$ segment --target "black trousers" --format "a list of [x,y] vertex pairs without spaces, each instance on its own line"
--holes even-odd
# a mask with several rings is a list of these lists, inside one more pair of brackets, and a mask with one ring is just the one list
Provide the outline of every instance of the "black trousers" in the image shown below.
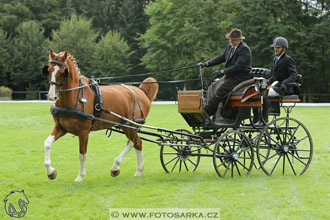
[[218,108],[218,104],[223,100],[226,98],[236,85],[237,85],[242,81],[231,79],[225,79],[215,92],[212,97],[210,97],[207,101],[206,105],[204,106],[204,110],[207,115],[209,116],[213,116],[216,112]]

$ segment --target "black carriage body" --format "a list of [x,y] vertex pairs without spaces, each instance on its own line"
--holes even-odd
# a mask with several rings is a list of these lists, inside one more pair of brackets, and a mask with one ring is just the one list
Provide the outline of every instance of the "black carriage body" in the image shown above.
[[212,124],[205,124],[206,115],[203,111],[203,106],[212,95],[219,85],[221,80],[220,80],[212,84],[207,92],[201,90],[191,91],[178,91],[178,111],[183,117],[190,127],[194,129],[199,128],[207,129],[218,128],[238,128],[242,120],[251,118],[251,108],[261,106],[260,96],[257,95],[248,99],[243,99],[246,97],[255,92],[255,80],[251,79],[243,82],[236,86],[228,97],[228,98],[219,104],[218,109],[216,113]]

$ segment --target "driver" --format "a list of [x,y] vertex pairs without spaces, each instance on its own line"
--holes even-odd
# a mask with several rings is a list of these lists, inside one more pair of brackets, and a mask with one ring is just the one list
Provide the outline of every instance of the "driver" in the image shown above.
[[219,102],[223,100],[231,91],[235,86],[242,82],[251,78],[250,72],[251,68],[251,53],[250,49],[247,44],[243,42],[244,37],[240,29],[234,28],[229,33],[224,36],[229,39],[229,43],[226,47],[224,51],[221,55],[210,60],[206,62],[202,62],[197,64],[198,66],[203,67],[209,67],[220,64],[225,62],[225,69],[215,72],[214,78],[219,78],[225,76],[223,82],[215,92],[212,97],[208,100],[203,110],[209,117],[214,115],[217,111]]

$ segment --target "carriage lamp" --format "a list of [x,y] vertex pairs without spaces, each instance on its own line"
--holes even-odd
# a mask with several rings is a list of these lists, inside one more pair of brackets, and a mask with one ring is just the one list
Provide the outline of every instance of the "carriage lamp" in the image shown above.
[[261,81],[260,88],[262,90],[266,90],[267,86],[267,81],[268,80],[264,79]]

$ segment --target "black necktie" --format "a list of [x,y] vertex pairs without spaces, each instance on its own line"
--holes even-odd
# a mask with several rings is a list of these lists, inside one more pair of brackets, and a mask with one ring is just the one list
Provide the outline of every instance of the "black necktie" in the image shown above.
[[235,49],[235,47],[231,47],[230,56],[229,54],[229,59],[231,59],[234,53]]
[[274,66],[275,68],[277,64],[279,59],[278,57],[275,58]]

